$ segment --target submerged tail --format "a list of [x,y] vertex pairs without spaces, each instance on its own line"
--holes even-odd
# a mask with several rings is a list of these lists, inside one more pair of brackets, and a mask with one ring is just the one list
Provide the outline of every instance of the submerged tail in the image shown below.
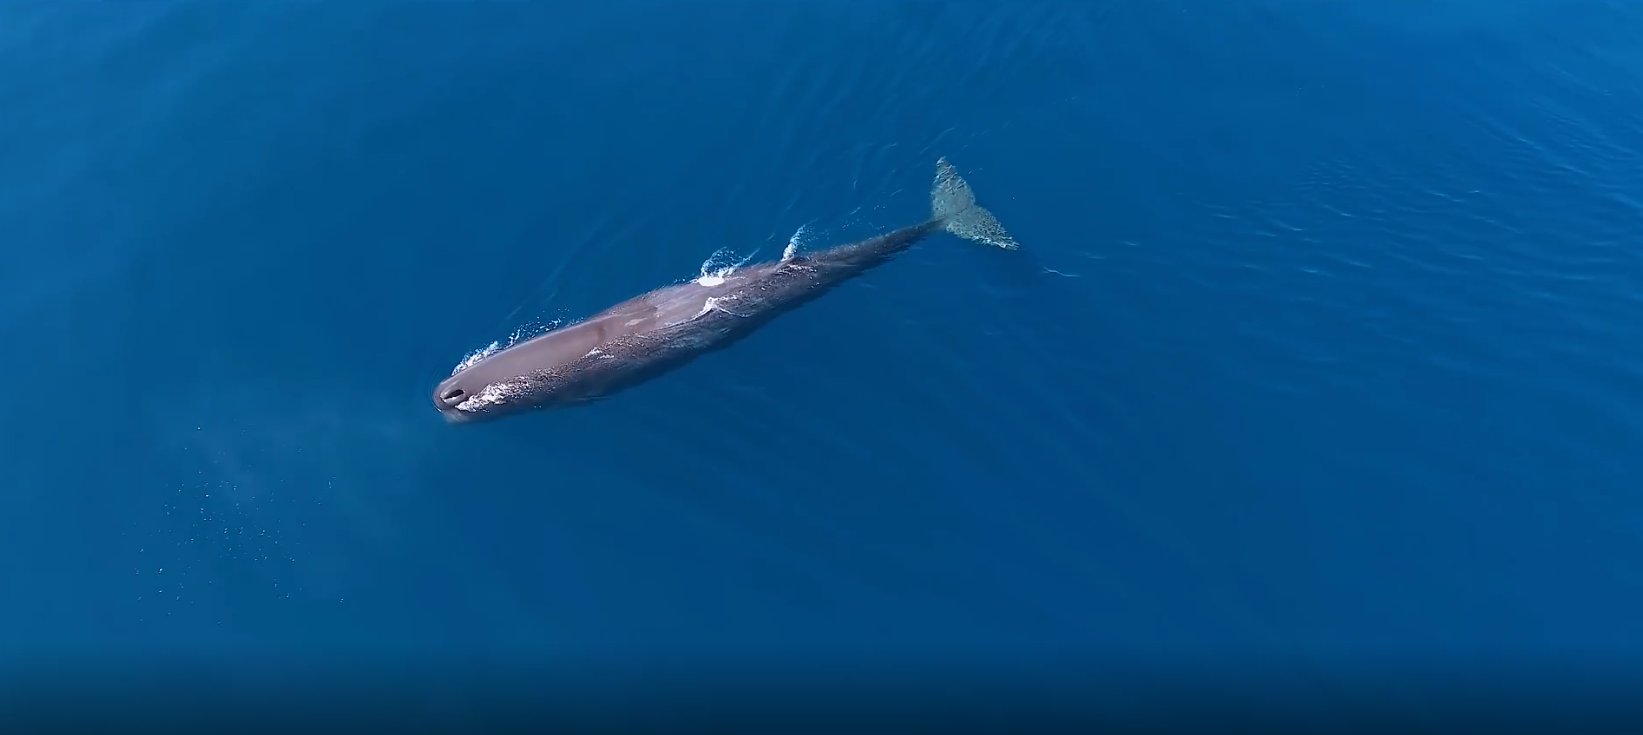
[[931,194],[932,219],[941,222],[943,229],[959,237],[1009,250],[1015,250],[1020,246],[1002,226],[993,214],[976,203],[975,196],[966,182],[946,158],[938,158],[936,174]]

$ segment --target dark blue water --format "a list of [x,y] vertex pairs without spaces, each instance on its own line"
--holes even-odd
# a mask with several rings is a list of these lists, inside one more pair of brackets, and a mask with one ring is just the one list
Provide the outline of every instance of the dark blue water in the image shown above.
[[[1179,1],[1048,4],[10,4],[0,7],[0,334],[6,349],[0,442],[0,651],[97,656],[269,650],[316,658],[362,651],[731,655],[737,651],[1020,652],[1431,658],[1616,655],[1643,645],[1643,326],[1643,5],[1599,2],[1304,3]],[[772,259],[802,225],[805,247],[823,247],[921,220],[936,157],[947,155],[1024,247],[1012,254],[942,235],[728,350],[596,406],[475,426],[446,426],[429,403],[430,389],[468,352],[696,274],[717,250]]]

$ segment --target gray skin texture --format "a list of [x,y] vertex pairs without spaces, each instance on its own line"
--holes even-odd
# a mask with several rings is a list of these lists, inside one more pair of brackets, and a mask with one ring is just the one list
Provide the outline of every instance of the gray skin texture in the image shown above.
[[[693,281],[660,288],[616,305],[585,320],[520,343],[486,357],[440,383],[433,394],[434,405],[451,422],[470,422],[493,419],[526,410],[585,403],[610,395],[681,366],[701,355],[727,347],[782,314],[826,294],[828,290],[888,260],[943,225],[934,220],[867,240],[777,262],[762,263],[734,271],[714,286]],[[484,398],[487,386],[494,386],[490,392],[495,401]]]
[[1019,247],[989,211],[978,205],[968,185],[945,158],[939,159],[931,195],[931,218],[926,222],[805,256],[787,252],[780,261],[762,263],[726,274],[720,282],[704,279],[664,287],[623,302],[585,320],[506,348],[462,369],[438,385],[431,396],[436,409],[451,422],[472,422],[493,419],[531,409],[582,404],[605,397],[681,366],[703,354],[727,347],[776,317],[821,296],[834,287],[885,262],[937,230],[1007,250]]

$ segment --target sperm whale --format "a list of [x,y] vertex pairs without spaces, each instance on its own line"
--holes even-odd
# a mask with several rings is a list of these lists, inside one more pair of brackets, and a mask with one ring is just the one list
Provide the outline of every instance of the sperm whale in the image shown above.
[[930,217],[923,222],[857,242],[802,255],[791,244],[780,259],[660,288],[626,300],[586,319],[514,345],[466,365],[436,386],[432,396],[435,407],[447,420],[457,423],[486,420],[534,409],[585,404],[664,374],[703,354],[728,347],[776,317],[824,295],[829,290],[884,263],[931,234],[941,230],[964,239],[1009,250],[1020,247],[991,212],[977,204],[974,192],[946,158],[939,158],[932,187]]

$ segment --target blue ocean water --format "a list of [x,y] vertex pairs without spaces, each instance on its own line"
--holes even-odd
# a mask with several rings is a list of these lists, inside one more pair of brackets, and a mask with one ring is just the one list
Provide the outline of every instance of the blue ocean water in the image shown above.
[[[1636,653],[1643,616],[1643,326],[1643,4],[1612,2],[1301,3],[1176,0],[1144,3],[39,3],[0,6],[0,335],[8,349],[0,440],[0,651],[135,656],[273,649],[316,658],[354,651],[560,653],[895,651],[1437,657],[1442,658]],[[804,247],[823,247],[921,220],[936,157],[947,155],[1024,247],[1005,253],[942,235],[727,350],[596,406],[475,426],[445,425],[428,394],[466,353],[695,274],[717,250],[772,259],[802,226]]]

